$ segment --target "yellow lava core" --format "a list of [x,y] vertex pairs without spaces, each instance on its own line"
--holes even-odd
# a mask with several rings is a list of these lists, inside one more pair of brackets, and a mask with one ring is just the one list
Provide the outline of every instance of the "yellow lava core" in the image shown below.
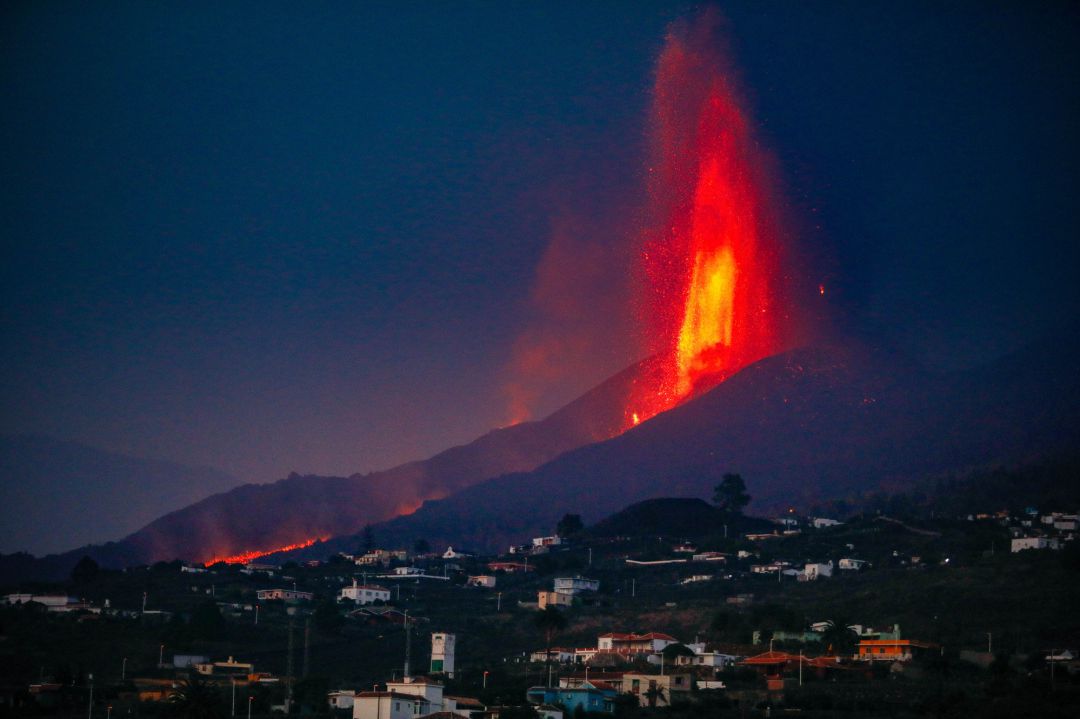
[[690,391],[692,377],[696,369],[700,368],[702,354],[720,345],[730,346],[732,341],[734,310],[734,293],[737,276],[737,269],[731,247],[725,246],[717,252],[709,254],[699,254],[695,257],[684,317],[679,333],[677,357],[678,376],[676,390],[681,396]]

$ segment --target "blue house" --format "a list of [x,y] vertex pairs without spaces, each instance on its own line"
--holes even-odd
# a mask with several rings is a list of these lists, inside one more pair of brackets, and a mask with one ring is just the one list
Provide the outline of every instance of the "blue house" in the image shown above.
[[532,687],[527,692],[527,700],[533,704],[558,704],[564,707],[568,715],[572,715],[580,705],[585,711],[613,713],[614,709],[613,701],[618,692],[611,685],[601,682],[583,682],[580,686],[572,687]]

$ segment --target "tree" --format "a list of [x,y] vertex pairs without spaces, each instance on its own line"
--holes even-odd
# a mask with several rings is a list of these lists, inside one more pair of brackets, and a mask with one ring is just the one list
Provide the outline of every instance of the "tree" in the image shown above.
[[565,628],[567,624],[567,619],[554,605],[548,605],[534,616],[534,625],[544,632],[546,649],[545,658],[545,670],[547,686],[550,686],[550,666],[552,639],[555,634]]
[[859,641],[856,632],[850,628],[848,621],[829,620],[829,625],[823,633],[822,640],[828,654],[835,655],[849,655],[853,653]]
[[339,612],[334,600],[326,599],[318,604],[315,609],[313,616],[316,629],[323,634],[334,635],[338,633],[345,621]]
[[88,556],[84,555],[71,571],[71,580],[77,584],[83,584],[91,582],[97,578],[100,569],[98,563]]
[[651,681],[649,688],[644,694],[648,702],[650,708],[655,708],[659,700],[663,700],[665,693],[663,687],[658,685],[655,681]]
[[728,473],[723,475],[722,482],[714,488],[714,502],[721,511],[734,515],[741,515],[744,507],[750,502],[751,496],[747,494],[745,482],[739,474]]
[[188,677],[179,683],[168,699],[169,707],[167,713],[172,716],[188,719],[218,719],[225,715],[221,705],[221,697],[208,685],[204,682],[196,672],[191,672]]
[[694,652],[690,648],[683,644],[679,643],[673,643],[668,645],[661,651],[665,662],[670,665],[675,664],[679,656],[694,656]]
[[431,550],[430,544],[426,539],[420,538],[415,541],[413,549],[415,554],[422,555],[429,553]]
[[198,639],[211,640],[216,640],[224,638],[227,628],[227,624],[216,603],[210,599],[196,607],[191,616],[189,625],[193,635]]
[[375,543],[375,537],[371,525],[369,524],[364,526],[361,537],[361,547],[365,554],[374,549]]
[[580,515],[576,514],[565,514],[562,519],[558,522],[556,530],[557,535],[561,537],[571,537],[579,534],[585,529]]

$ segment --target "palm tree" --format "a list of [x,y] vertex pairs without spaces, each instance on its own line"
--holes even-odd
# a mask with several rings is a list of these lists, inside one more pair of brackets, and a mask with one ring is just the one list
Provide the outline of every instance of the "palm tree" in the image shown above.
[[644,695],[648,701],[650,708],[655,708],[658,701],[664,699],[664,689],[653,681],[652,681],[648,690],[644,694]]
[[554,605],[547,605],[545,609],[537,613],[534,618],[534,625],[544,632],[546,645],[545,662],[545,670],[547,677],[547,686],[551,686],[550,667],[552,639],[555,633],[565,628],[567,624],[567,619]]
[[846,621],[829,620],[829,627],[824,631],[822,639],[828,653],[835,655],[848,654],[853,653],[858,642],[858,637]]
[[220,696],[200,678],[199,673],[191,672],[188,677],[177,685],[168,699],[169,705],[169,714],[186,719],[219,719],[224,716],[220,701]]

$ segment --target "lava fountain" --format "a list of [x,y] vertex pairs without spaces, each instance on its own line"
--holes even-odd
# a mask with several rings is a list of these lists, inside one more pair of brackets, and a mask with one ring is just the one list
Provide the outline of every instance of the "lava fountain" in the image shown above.
[[705,13],[692,24],[677,24],[670,29],[656,68],[652,110],[653,156],[649,184],[652,217],[656,228],[645,241],[644,260],[650,286],[639,309],[645,314],[657,360],[651,375],[639,383],[626,411],[626,426],[632,426],[718,384],[747,365],[779,351],[783,316],[778,305],[779,229],[770,177],[771,157],[758,145],[717,32],[716,14]]

